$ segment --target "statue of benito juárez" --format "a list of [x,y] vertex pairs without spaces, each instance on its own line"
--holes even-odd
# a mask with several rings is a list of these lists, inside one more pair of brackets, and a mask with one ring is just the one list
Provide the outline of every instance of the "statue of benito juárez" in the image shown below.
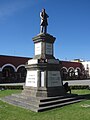
[[41,28],[40,29],[40,33],[47,33],[47,28],[48,24],[47,19],[49,17],[46,13],[44,7],[40,13],[41,23],[40,24]]

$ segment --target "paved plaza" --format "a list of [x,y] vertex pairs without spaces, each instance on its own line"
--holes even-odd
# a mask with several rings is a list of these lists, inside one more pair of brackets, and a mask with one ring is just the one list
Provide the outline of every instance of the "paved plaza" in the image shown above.
[[68,81],[69,85],[89,85],[90,87],[90,79],[86,80],[75,80],[63,81],[63,85],[66,81],[67,83]]

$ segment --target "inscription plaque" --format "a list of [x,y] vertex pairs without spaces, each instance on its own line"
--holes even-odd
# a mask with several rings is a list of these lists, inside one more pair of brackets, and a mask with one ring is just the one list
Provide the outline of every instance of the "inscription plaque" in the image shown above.
[[60,74],[60,71],[48,71],[48,87],[49,87],[62,86]]
[[41,53],[41,41],[40,43],[36,43],[35,46],[35,55],[40,55]]
[[46,43],[46,54],[50,55],[54,54],[51,52],[53,52],[52,48],[52,44],[50,43]]
[[38,87],[37,86],[37,71],[27,71],[26,82],[26,86]]

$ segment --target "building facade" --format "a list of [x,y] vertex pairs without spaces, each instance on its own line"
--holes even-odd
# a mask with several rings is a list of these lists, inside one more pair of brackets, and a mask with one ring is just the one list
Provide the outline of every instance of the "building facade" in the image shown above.
[[85,71],[85,75],[86,73],[87,78],[90,78],[90,61],[81,61],[81,63],[83,64]]
[[[25,64],[27,64],[27,61],[32,58],[22,57],[10,56],[0,55],[0,83],[16,83],[25,82],[26,72]],[[84,63],[78,62],[62,61],[60,61],[60,68],[61,76],[63,80],[74,79],[85,79],[86,77],[86,67],[83,67],[87,64],[84,65]]]
[[30,60],[30,58],[21,57],[9,56],[0,55],[0,83],[9,83],[20,82],[24,82],[25,80],[26,72],[25,65],[29,58]]
[[86,74],[85,69],[82,63],[78,62],[66,61],[62,61],[60,62],[61,66],[60,70],[62,79],[65,80],[78,79],[86,79]]

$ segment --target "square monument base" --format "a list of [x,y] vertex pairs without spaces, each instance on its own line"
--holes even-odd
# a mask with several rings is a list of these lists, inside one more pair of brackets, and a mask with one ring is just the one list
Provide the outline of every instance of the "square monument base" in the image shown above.
[[31,87],[24,86],[24,90],[22,92],[23,95],[31,96],[36,97],[50,97],[61,96],[66,94],[65,90],[63,86],[56,87],[46,88],[39,88],[39,89]]
[[23,108],[31,110],[36,112],[40,112],[51,109],[58,107],[60,107],[70,104],[74,103],[79,102],[84,99],[81,97],[83,96],[80,96],[72,94],[68,94],[60,96],[50,97],[39,97],[27,96],[30,94],[26,94],[20,93],[22,94],[13,94],[9,96],[7,96],[3,98],[0,99],[1,100],[8,103],[13,104],[13,105],[23,107]]

